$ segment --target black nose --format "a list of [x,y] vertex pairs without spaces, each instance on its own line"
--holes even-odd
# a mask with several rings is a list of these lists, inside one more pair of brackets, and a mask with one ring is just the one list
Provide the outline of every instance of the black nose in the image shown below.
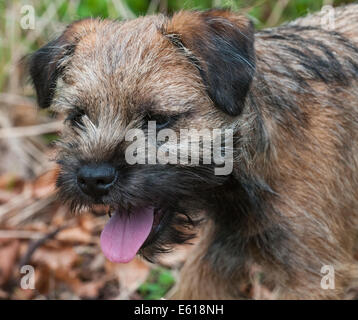
[[114,183],[116,179],[116,172],[115,168],[110,165],[106,164],[99,165],[88,165],[81,167],[77,174],[77,181],[79,186],[84,193],[92,197],[96,198],[105,195]]

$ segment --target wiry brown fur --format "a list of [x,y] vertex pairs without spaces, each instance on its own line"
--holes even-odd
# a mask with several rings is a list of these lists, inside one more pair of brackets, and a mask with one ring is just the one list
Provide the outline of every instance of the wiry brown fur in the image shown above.
[[[264,275],[263,282],[278,293],[279,298],[307,298],[312,299],[343,298],[349,286],[358,280],[358,267],[353,255],[358,223],[358,5],[352,5],[335,10],[336,29],[332,31],[322,30],[318,15],[309,16],[290,24],[256,33],[254,49],[252,27],[246,18],[227,11],[181,12],[170,18],[159,16],[145,17],[123,23],[97,20],[87,20],[71,25],[54,46],[55,53],[51,55],[52,63],[57,64],[58,76],[53,105],[59,109],[75,110],[79,108],[85,111],[80,128],[69,125],[64,133],[59,158],[63,166],[60,187],[66,199],[77,205],[90,205],[90,198],[73,199],[72,168],[90,161],[123,163],[124,135],[129,128],[138,127],[146,113],[154,112],[168,115],[185,114],[170,128],[235,128],[235,153],[234,172],[226,178],[214,177],[212,171],[166,167],[164,171],[133,170],[128,168],[137,190],[130,185],[121,185],[116,191],[121,197],[121,205],[151,202],[157,196],[170,199],[159,204],[188,214],[205,211],[200,241],[184,265],[175,298],[184,299],[242,298],[241,284],[249,283],[251,266],[259,265]],[[335,269],[335,290],[323,290],[320,285],[322,265],[332,265]],[[240,59],[213,49],[216,40],[229,49],[239,45]],[[222,85],[232,74],[225,69],[240,70],[240,78],[232,76],[241,94],[233,91]],[[32,61],[32,76],[36,85],[39,58]],[[159,241],[165,246],[175,241],[168,231]],[[155,250],[149,246],[141,253],[150,259]],[[141,180],[151,178],[153,190],[147,190]],[[191,222],[187,220],[172,220],[177,224]],[[103,201],[109,204],[117,199],[113,197]],[[203,185],[197,175],[207,180]],[[233,65],[225,65],[231,58]],[[222,38],[213,38],[213,33]]]

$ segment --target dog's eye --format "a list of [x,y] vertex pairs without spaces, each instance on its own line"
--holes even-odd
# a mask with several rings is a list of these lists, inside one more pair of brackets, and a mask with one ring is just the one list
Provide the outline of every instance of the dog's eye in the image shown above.
[[144,120],[144,126],[147,127],[149,121],[155,121],[156,123],[156,129],[159,130],[163,129],[172,125],[178,120],[179,116],[177,115],[173,115],[167,116],[169,115],[153,114],[149,114],[149,113],[145,115]]
[[83,125],[82,118],[85,114],[84,110],[79,108],[77,108],[70,111],[66,119],[65,118],[65,122],[69,122],[72,126],[79,127],[82,125]]

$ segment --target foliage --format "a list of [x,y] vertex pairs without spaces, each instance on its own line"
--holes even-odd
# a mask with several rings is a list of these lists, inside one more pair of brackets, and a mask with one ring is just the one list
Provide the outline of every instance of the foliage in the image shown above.
[[158,268],[152,270],[148,278],[145,283],[144,283],[139,287],[138,291],[143,298],[148,300],[159,299],[163,297],[174,284],[175,281],[170,271],[163,268]]

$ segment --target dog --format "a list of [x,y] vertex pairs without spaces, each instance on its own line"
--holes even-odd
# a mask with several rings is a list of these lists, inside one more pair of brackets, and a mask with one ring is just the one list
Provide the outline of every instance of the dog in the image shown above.
[[[39,106],[67,113],[65,127],[59,142],[57,159],[60,169],[57,185],[61,197],[74,210],[103,203],[111,208],[112,216],[101,236],[102,249],[109,259],[116,262],[129,262],[137,253],[153,262],[176,245],[189,242],[200,229],[200,237],[181,269],[181,276],[173,299],[237,299],[249,297],[243,286],[250,289],[252,268],[260,268],[262,285],[274,291],[278,299],[342,299],[358,278],[358,267],[353,255],[358,224],[358,4],[333,9],[335,29],[329,30],[322,24],[323,14],[314,14],[276,28],[255,32],[253,24],[246,16],[223,9],[204,11],[181,11],[170,17],[162,15],[147,16],[124,22],[96,19],[86,19],[71,23],[59,37],[30,55],[29,70],[36,91]],[[178,132],[183,128],[233,130],[233,169],[228,175],[218,175],[214,173],[215,164],[129,164],[124,155],[130,144],[125,137],[129,130],[141,130],[148,134],[148,121],[155,121],[157,127]],[[323,268],[328,266],[334,273],[334,284],[328,288],[322,286]]]

